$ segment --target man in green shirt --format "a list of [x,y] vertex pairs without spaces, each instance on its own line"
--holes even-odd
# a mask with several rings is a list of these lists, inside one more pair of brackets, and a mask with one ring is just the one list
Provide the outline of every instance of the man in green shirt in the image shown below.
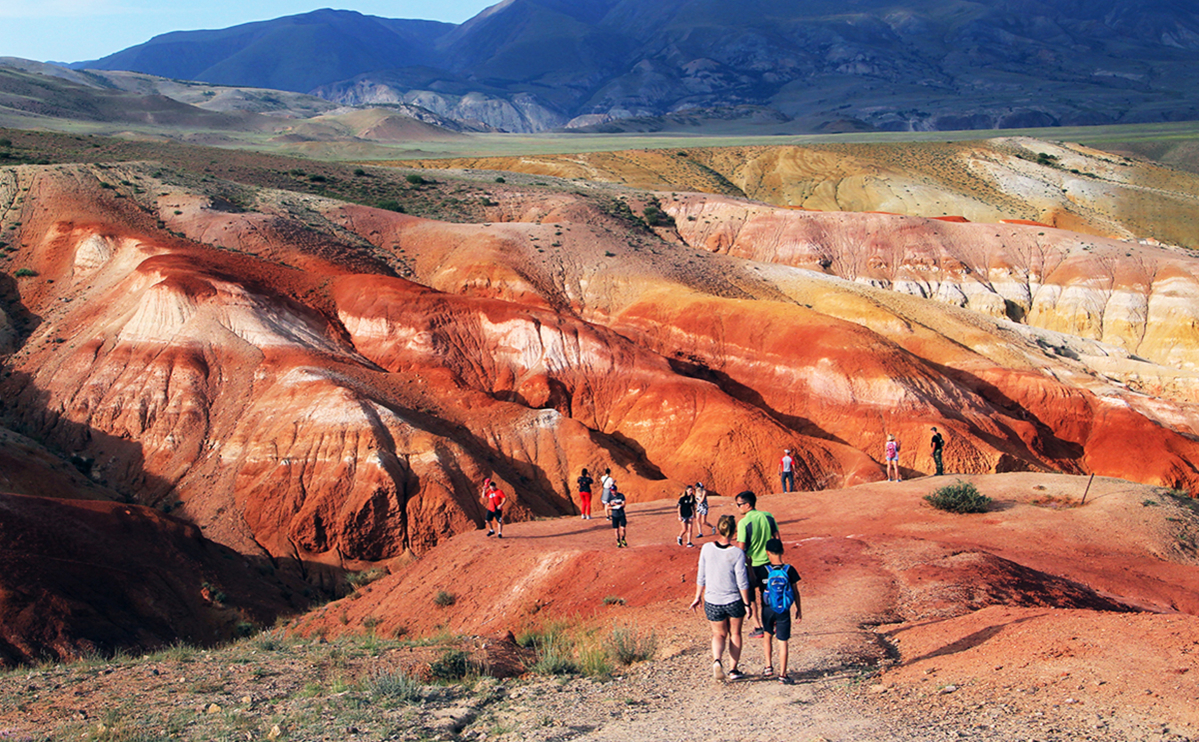
[[755,627],[748,635],[752,638],[761,637],[764,632],[761,625],[760,610],[760,593],[768,576],[768,568],[769,558],[766,551],[766,542],[772,538],[776,539],[780,538],[777,523],[770,513],[756,510],[756,495],[751,491],[746,490],[736,495],[735,503],[742,516],[737,525],[737,540],[740,547],[745,553],[750,575],[749,597],[751,602],[758,602],[758,608],[753,611]]

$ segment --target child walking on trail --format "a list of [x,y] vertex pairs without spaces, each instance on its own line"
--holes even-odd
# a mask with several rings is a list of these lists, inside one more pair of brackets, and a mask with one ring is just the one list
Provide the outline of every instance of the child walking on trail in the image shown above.
[[679,546],[684,545],[683,539],[686,535],[686,546],[690,547],[694,546],[691,535],[696,501],[693,488],[689,485],[678,501],[677,506],[678,517],[681,523],[681,529],[676,540]]
[[783,684],[792,684],[788,674],[788,657],[791,626],[790,607],[794,607],[795,622],[802,620],[802,610],[798,582],[801,578],[793,566],[783,563],[783,544],[778,538],[768,540],[765,547],[769,560],[766,584],[761,586],[763,595],[761,620],[764,629],[763,646],[766,666],[763,672],[764,677],[772,677],[776,673],[772,661],[772,639],[779,643],[777,679]]
[[626,535],[627,523],[627,516],[625,508],[626,502],[625,496],[614,484],[611,490],[608,508],[616,538],[617,548],[627,547]]

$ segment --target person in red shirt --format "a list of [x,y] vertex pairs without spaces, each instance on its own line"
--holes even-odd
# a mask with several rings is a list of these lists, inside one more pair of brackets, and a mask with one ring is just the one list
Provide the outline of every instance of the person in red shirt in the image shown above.
[[[484,485],[483,496],[487,509],[485,519],[488,527],[487,536],[496,535],[502,539],[502,507],[505,500],[504,494],[492,479],[486,479]],[[493,520],[495,524],[494,531],[492,525]]]

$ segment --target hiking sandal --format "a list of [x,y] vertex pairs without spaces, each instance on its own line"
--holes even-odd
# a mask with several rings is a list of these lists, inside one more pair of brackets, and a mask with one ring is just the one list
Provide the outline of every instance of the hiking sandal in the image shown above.
[[732,681],[739,680],[745,677],[744,672],[735,667],[725,673],[727,679]]
[[761,674],[766,677],[770,677],[774,676],[774,670],[772,666],[766,666]]
[[712,669],[712,675],[715,680],[722,680],[724,677],[724,673],[721,662],[717,660],[713,662]]
[[780,684],[785,685],[792,685],[793,683],[792,679],[788,675],[784,674],[780,674],[778,677]]

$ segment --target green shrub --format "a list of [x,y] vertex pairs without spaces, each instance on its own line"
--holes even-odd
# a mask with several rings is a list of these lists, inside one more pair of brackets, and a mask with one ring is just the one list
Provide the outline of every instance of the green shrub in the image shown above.
[[456,598],[453,594],[443,590],[440,590],[434,595],[433,602],[440,607],[447,607],[452,605],[456,602]]
[[387,700],[405,702],[413,702],[418,701],[422,698],[421,685],[417,680],[403,672],[398,670],[386,671],[379,670],[371,674],[367,679],[366,686],[371,695],[380,700]]
[[446,648],[439,657],[430,664],[430,671],[435,678],[442,680],[459,680],[466,676],[470,668],[469,655],[462,650],[455,648]]
[[613,595],[609,595],[604,597],[602,601],[604,605],[612,605],[617,604],[622,605],[626,604],[626,600],[621,597]]
[[356,589],[362,587],[387,575],[387,570],[377,567],[362,571],[347,573],[345,577],[346,582],[351,588]]
[[543,640],[537,643],[537,659],[532,668],[535,672],[543,674],[554,675],[573,674],[579,671],[578,665],[574,658],[574,644],[562,634],[555,633],[546,636]]
[[657,638],[651,633],[643,633],[637,630],[625,627],[614,627],[608,641],[608,649],[611,656],[616,662],[625,665],[647,660],[653,657],[657,649]]
[[406,175],[407,182],[413,185],[423,185],[426,181],[422,176],[418,174],[413,173]]
[[588,643],[578,648],[578,663],[579,669],[585,676],[596,677],[607,675],[612,672],[612,667],[607,649],[599,643]]
[[405,213],[403,206],[398,201],[393,199],[380,201],[376,206],[381,209],[401,213]]
[[14,274],[17,277],[34,277],[38,275],[37,271],[27,268],[22,268],[17,270]]
[[980,494],[975,486],[971,483],[959,480],[954,483],[940,488],[924,498],[932,507],[945,511],[959,513],[978,513],[985,512],[992,502],[991,498]]

